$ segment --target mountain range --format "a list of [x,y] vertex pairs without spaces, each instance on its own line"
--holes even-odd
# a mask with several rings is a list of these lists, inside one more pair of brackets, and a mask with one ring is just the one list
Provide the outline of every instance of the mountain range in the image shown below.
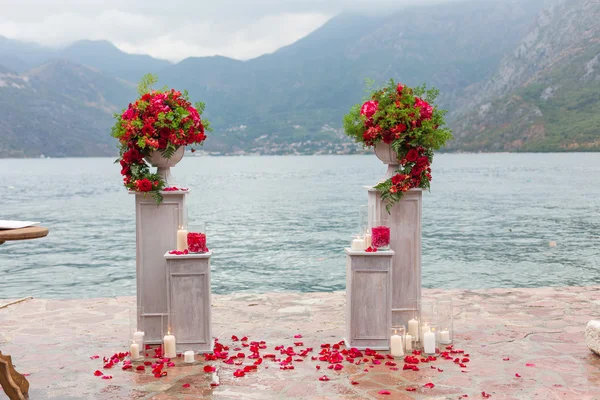
[[596,0],[491,0],[408,7],[387,15],[371,16],[343,13],[300,40],[273,53],[245,61],[222,57],[191,57],[177,63],[122,52],[109,42],[84,40],[58,50],[0,36],[0,157],[75,156],[116,155],[116,144],[109,134],[114,114],[136,98],[135,83],[145,72],[157,73],[161,84],[188,90],[193,101],[206,101],[206,114],[215,129],[206,141],[205,150],[232,153],[273,153],[356,152],[357,146],[349,146],[341,129],[341,119],[351,106],[365,98],[365,77],[381,83],[390,77],[412,86],[426,83],[441,90],[440,105],[450,111],[448,118],[456,139],[447,146],[448,151],[559,151],[600,149],[600,118],[595,111],[600,104],[600,2]]

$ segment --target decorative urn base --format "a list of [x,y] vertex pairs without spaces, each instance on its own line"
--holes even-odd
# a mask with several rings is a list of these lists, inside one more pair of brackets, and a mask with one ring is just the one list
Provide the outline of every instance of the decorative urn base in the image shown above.
[[145,161],[149,163],[152,166],[157,168],[157,172],[159,176],[163,179],[165,183],[165,187],[170,187],[177,186],[175,180],[171,174],[170,168],[175,166],[183,158],[185,150],[185,146],[179,146],[171,158],[165,158],[160,151],[153,151],[149,156],[145,157]]
[[388,165],[388,170],[387,168],[386,175],[379,181],[381,182],[385,181],[389,179],[395,175],[395,171],[399,169],[400,166],[398,161],[396,152],[392,148],[391,144],[387,144],[383,142],[380,142],[375,145],[375,154],[384,164]]

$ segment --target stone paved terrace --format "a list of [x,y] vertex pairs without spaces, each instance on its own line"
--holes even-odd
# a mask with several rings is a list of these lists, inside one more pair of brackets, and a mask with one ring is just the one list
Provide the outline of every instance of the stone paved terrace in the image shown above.
[[[156,379],[149,371],[121,370],[122,363],[108,370],[103,369],[102,357],[127,349],[130,310],[135,305],[132,297],[88,300],[49,300],[35,299],[0,309],[0,349],[12,355],[18,371],[29,374],[31,399],[225,399],[465,399],[481,399],[483,390],[494,399],[600,399],[600,359],[585,348],[583,333],[586,322],[597,315],[600,305],[600,287],[569,288],[503,289],[472,291],[424,290],[425,299],[450,294],[455,300],[457,339],[454,346],[469,354],[470,361],[462,368],[449,359],[419,364],[420,371],[402,371],[403,361],[397,359],[399,370],[383,363],[374,366],[370,356],[368,364],[355,365],[344,361],[342,370],[327,369],[328,363],[310,359],[319,352],[321,343],[337,343],[343,335],[345,293],[287,293],[213,296],[214,333],[224,345],[231,345],[231,335],[247,336],[252,340],[265,340],[269,348],[260,354],[273,353],[276,345],[292,345],[296,340],[316,349],[303,362],[293,361],[294,370],[281,370],[279,364],[266,357],[257,371],[240,378],[233,378],[233,371],[241,367],[213,361],[185,367],[178,359],[173,367],[165,367],[168,376]],[[219,387],[210,387],[213,374],[203,372],[206,364],[218,365]],[[96,369],[112,377],[109,381],[93,375]],[[327,375],[330,381],[319,381],[321,375]],[[433,388],[423,387],[428,382],[435,384]],[[378,394],[382,390],[389,390],[389,395]],[[302,339],[293,339],[296,334],[304,335]],[[100,359],[89,359],[94,355],[100,355]],[[244,366],[254,361],[246,359]]]

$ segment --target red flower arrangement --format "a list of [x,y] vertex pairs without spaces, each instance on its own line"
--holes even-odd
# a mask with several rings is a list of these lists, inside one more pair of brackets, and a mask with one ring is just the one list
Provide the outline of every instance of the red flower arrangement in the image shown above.
[[451,132],[445,125],[444,117],[447,112],[434,106],[434,102],[440,91],[433,89],[427,90],[425,85],[411,89],[391,79],[386,87],[372,91],[370,99],[361,105],[355,105],[344,118],[345,133],[367,147],[374,146],[379,143],[391,144],[392,149],[397,153],[397,159],[400,167],[392,178],[380,183],[375,188],[382,193],[382,199],[388,201],[387,209],[400,200],[405,192],[413,188],[422,188],[429,189],[431,178],[431,165],[434,150],[438,150],[452,137]]
[[157,76],[148,74],[143,77],[138,87],[139,98],[120,114],[115,114],[116,122],[112,129],[112,136],[119,140],[120,156],[116,162],[120,163],[124,186],[130,190],[146,193],[151,191],[158,204],[163,200],[160,191],[164,189],[165,183],[159,175],[151,172],[144,159],[155,151],[160,151],[165,158],[171,158],[179,147],[194,144],[202,144],[206,138],[205,132],[211,130],[208,121],[201,119],[201,115],[204,110],[205,104],[200,102],[192,105],[188,98],[187,92],[181,92],[173,89],[153,90],[151,86],[157,82]]

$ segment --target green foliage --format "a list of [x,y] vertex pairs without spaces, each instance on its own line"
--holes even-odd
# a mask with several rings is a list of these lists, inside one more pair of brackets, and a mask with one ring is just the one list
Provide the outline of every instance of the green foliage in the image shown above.
[[158,76],[155,74],[145,74],[141,79],[138,85],[138,87],[137,91],[139,96],[141,96],[144,94],[148,93],[152,90],[152,86],[158,82]]

